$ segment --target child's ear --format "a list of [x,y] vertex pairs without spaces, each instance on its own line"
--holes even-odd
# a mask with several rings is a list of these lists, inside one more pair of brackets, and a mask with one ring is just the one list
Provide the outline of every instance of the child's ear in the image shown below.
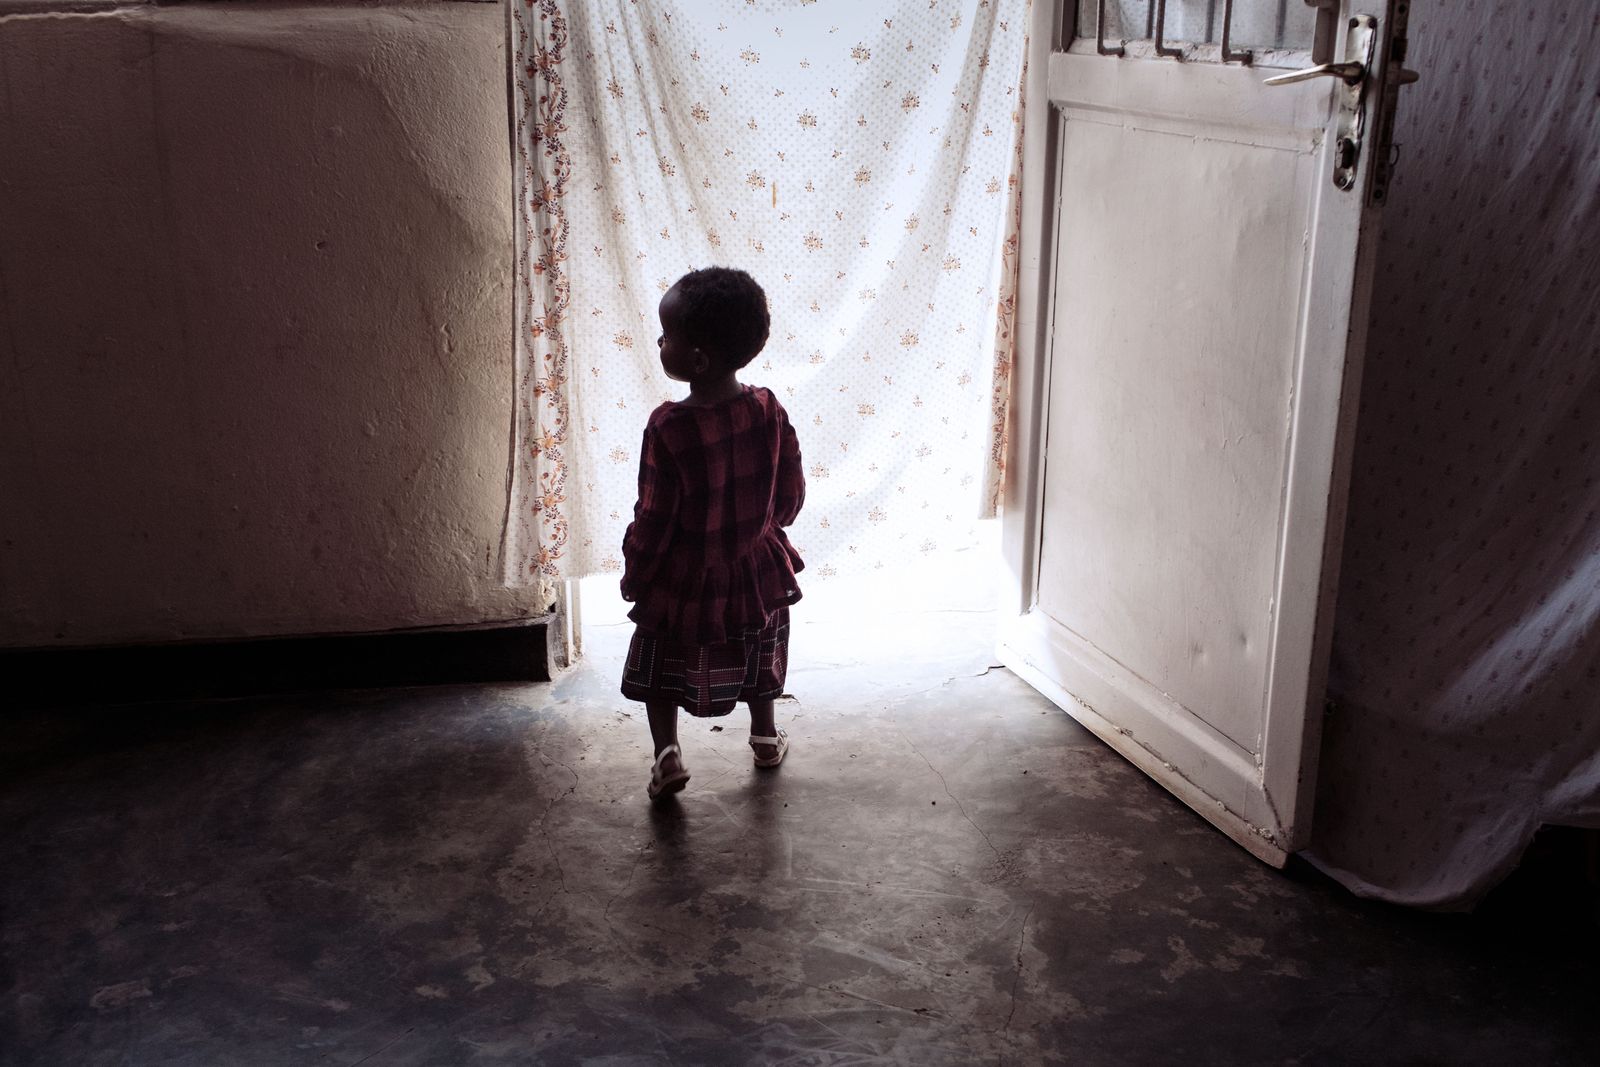
[[709,371],[711,363],[710,359],[705,352],[697,348],[694,350],[695,362],[695,370],[697,374],[704,374]]

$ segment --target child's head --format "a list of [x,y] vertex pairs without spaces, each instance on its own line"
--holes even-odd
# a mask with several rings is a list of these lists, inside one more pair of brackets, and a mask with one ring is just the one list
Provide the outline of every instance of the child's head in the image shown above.
[[745,367],[765,345],[770,332],[770,316],[764,291],[748,273],[734,268],[708,267],[685,274],[663,297],[658,310],[663,330],[662,345],[683,345],[691,352],[704,353],[712,371],[731,372]]

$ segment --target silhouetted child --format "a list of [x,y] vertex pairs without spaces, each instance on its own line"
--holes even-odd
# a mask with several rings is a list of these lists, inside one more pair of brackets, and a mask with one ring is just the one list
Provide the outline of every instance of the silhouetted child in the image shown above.
[[659,405],[646,423],[640,459],[638,503],[623,540],[622,596],[635,604],[628,615],[636,624],[622,678],[622,695],[645,703],[656,755],[647,792],[652,799],[681,791],[689,779],[677,738],[677,709],[702,717],[727,715],[740,700],[749,705],[756,767],[777,767],[789,748],[788,736],[774,725],[774,699],[782,693],[786,675],[790,605],[802,597],[794,576],[804,565],[783,531],[800,512],[805,493],[798,441],[784,409],[770,390],[741,384],[735,375],[761,351],[769,335],[770,317],[764,292],[748,273],[713,266],[684,275],[658,304],[660,361],[668,377],[691,386],[686,400]]

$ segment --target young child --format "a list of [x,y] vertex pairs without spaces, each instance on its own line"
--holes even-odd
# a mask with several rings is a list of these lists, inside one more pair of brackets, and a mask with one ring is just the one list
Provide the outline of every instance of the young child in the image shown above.
[[640,459],[638,503],[623,540],[622,596],[635,604],[628,615],[636,624],[622,679],[622,695],[645,703],[655,751],[648,792],[651,800],[681,791],[689,779],[677,738],[677,709],[702,717],[727,715],[740,700],[749,705],[755,766],[777,767],[790,747],[786,733],[774,726],[774,703],[786,682],[789,606],[802,597],[794,576],[804,565],[784,533],[802,508],[804,481],[797,438],[784,409],[770,390],[740,384],[736,374],[762,351],[771,322],[763,289],[741,270],[713,267],[690,272],[669,289],[658,304],[660,361],[667,376],[691,386],[686,400],[659,405],[646,423]]

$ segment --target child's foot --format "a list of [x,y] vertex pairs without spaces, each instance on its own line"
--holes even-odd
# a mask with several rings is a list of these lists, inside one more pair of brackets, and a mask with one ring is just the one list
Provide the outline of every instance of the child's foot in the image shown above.
[[648,797],[653,800],[682,791],[691,777],[683,763],[680,749],[677,744],[670,744],[658,754],[652,766],[650,782],[647,789]]
[[782,763],[789,748],[789,743],[786,732],[781,729],[776,729],[773,736],[751,736],[749,742],[755,754],[754,760],[756,767],[775,767]]

